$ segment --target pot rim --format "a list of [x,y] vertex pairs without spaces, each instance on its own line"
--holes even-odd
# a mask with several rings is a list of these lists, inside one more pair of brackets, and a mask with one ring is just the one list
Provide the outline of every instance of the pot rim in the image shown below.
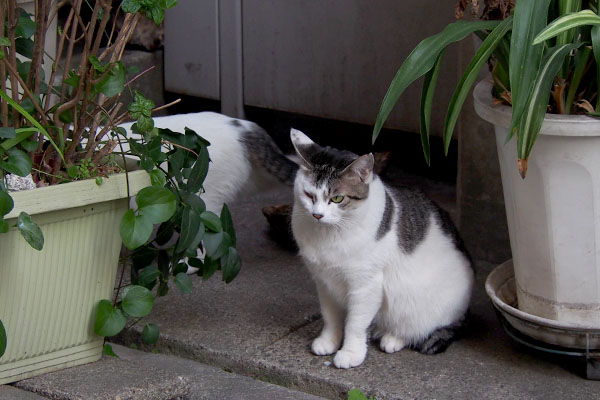
[[[592,137],[596,136],[600,136],[600,120],[583,115],[574,115],[552,114],[547,113],[544,119],[540,133],[540,135],[583,137],[588,136]],[[502,104],[495,104],[491,95],[492,89],[492,82],[488,80],[481,80],[475,87],[473,91],[474,105],[476,113],[484,120],[498,126],[509,129],[512,115],[512,107]]]

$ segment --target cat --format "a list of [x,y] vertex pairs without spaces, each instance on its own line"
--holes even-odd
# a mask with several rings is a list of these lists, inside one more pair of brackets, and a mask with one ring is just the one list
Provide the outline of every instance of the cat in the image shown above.
[[445,350],[451,341],[463,331],[474,278],[471,261],[448,215],[422,194],[409,188],[393,188],[385,185],[373,171],[373,154],[358,156],[353,153],[320,146],[299,130],[291,129],[290,136],[301,164],[295,179],[292,229],[300,254],[316,284],[324,325],[321,333],[312,343],[312,352],[317,355],[335,354],[333,362],[336,367],[345,369],[359,366],[366,358],[369,329],[372,325],[373,336],[380,339],[379,346],[385,353],[393,353],[405,347],[411,347],[425,354],[434,354]]
[[[292,187],[299,165],[282,152],[267,132],[254,122],[233,118],[214,112],[200,112],[153,118],[155,127],[169,129],[175,132],[183,132],[186,127],[192,130],[212,144],[208,148],[210,159],[209,170],[203,185],[205,192],[201,196],[205,203],[207,210],[220,215],[223,204],[235,202],[240,196],[245,197],[283,186]],[[132,122],[122,125],[129,133]]]

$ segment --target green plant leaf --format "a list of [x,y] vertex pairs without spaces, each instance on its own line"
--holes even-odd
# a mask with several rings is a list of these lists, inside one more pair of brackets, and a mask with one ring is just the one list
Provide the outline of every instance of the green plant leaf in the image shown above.
[[238,274],[241,268],[241,259],[237,251],[234,247],[229,247],[226,255],[224,258],[224,263],[222,262],[223,279],[226,283],[230,283]]
[[150,177],[151,185],[156,186],[162,187],[165,186],[166,182],[166,175],[162,171],[158,169],[153,169],[155,170],[150,171]]
[[202,145],[199,154],[198,158],[194,164],[187,182],[187,190],[194,193],[199,191],[202,187],[202,185],[207,175],[209,167],[209,154],[206,146]]
[[126,319],[120,310],[114,308],[109,300],[104,299],[99,302],[96,312],[94,323],[94,331],[97,335],[107,337],[113,336],[122,331],[126,324]]
[[129,13],[135,13],[139,11],[141,7],[140,1],[138,0],[125,0],[121,3],[121,7],[124,12]]
[[189,248],[196,248],[204,236],[204,225],[202,224],[200,215],[190,207],[184,207],[181,222],[181,231],[176,250],[178,252],[182,252]]
[[0,46],[10,46],[11,44],[11,40],[6,37],[0,36]]
[[219,268],[219,264],[217,260],[212,258],[208,256],[206,256],[201,270],[202,271],[202,275],[203,281],[205,281],[209,279],[218,269]]
[[589,25],[593,25],[597,26],[600,25],[600,17],[591,10],[584,10],[577,12],[568,14],[556,19],[541,31],[534,39],[533,44],[536,45],[556,36],[561,33],[580,26]]
[[[550,89],[555,77],[561,66],[565,56],[571,51],[579,47],[582,43],[559,46],[549,50],[542,64],[539,72],[533,84],[532,92],[524,111],[523,116],[518,127],[517,144],[518,158],[521,160],[527,160],[531,151],[531,149],[539,133],[545,115],[550,94]],[[525,176],[526,171],[521,170],[521,176]]]
[[444,50],[442,50],[439,55],[433,68],[426,73],[424,79],[422,88],[420,112],[420,129],[422,148],[427,165],[430,165],[430,147],[429,138],[431,114],[431,109],[438,75],[444,52]]
[[6,220],[4,220],[1,216],[0,218],[0,233],[6,233],[9,231],[10,227]]
[[16,132],[15,128],[9,127],[0,127],[0,138],[9,139],[7,138],[12,138],[16,137]]
[[105,75],[94,87],[93,96],[98,93],[102,93],[109,98],[115,96],[123,91],[126,80],[126,74],[124,66],[119,61],[111,66],[110,70]]
[[160,276],[160,272],[156,266],[149,266],[140,270],[138,274],[136,281],[135,279],[135,284],[145,287],[150,290],[153,288],[156,283],[157,278]]
[[205,226],[214,232],[219,232],[223,230],[220,218],[215,214],[214,213],[209,211],[206,211],[202,213],[201,212],[200,217]]
[[152,233],[153,227],[152,221],[144,215],[135,215],[134,210],[128,210],[123,217],[120,224],[120,236],[125,246],[129,249],[135,249],[147,242]]
[[17,227],[23,237],[29,244],[33,248],[41,252],[44,244],[44,237],[42,231],[36,223],[32,221],[31,217],[25,212],[21,212],[18,218],[17,223]]
[[355,388],[348,392],[348,395],[347,400],[368,400],[368,399],[359,389]]
[[137,193],[136,200],[139,214],[145,216],[153,224],[164,222],[171,218],[175,212],[177,207],[177,203],[175,195],[168,189],[164,187],[152,186],[144,188]]
[[7,336],[5,328],[1,320],[0,321],[0,358],[2,357],[6,350],[7,346]]
[[[215,260],[221,257],[225,253],[226,247],[224,250],[222,244],[224,238],[224,234],[221,230],[221,232],[207,232],[205,233],[203,241],[207,256]],[[205,265],[206,267],[206,260]]]
[[174,278],[174,280],[175,284],[180,291],[184,294],[190,293],[193,289],[193,284],[191,278],[184,272],[179,272]]
[[520,118],[524,111],[541,62],[544,45],[532,45],[533,39],[546,25],[549,4],[551,0],[538,0],[536,1],[517,1],[514,12],[509,61],[509,70],[512,99],[512,115],[509,133],[509,139],[514,133],[514,128],[518,126]]
[[584,74],[587,67],[589,58],[591,53],[591,49],[585,46],[578,49],[575,54],[574,59],[574,63],[571,76],[569,87],[565,104],[565,113],[570,114],[575,97],[577,94],[579,86]]
[[490,32],[473,57],[456,88],[450,101],[444,125],[444,135],[443,133],[445,155],[447,155],[456,122],[465,100],[467,97],[482,68],[485,64],[502,39],[510,30],[512,26],[512,16],[509,16]]
[[[29,113],[20,105],[11,98],[2,90],[0,90],[0,97],[15,109],[22,115],[50,142],[61,158],[64,163],[64,156],[60,148],[56,144],[45,128]],[[6,149],[8,147],[4,147],[4,142],[2,147]]]
[[148,315],[152,309],[154,302],[154,298],[151,292],[145,287],[135,285],[129,287],[122,300],[122,308],[124,312],[133,317],[143,317]]
[[0,161],[0,167],[9,173],[11,173],[23,177],[27,176],[31,171],[32,166],[32,162],[30,158],[27,154],[20,150],[15,148],[12,148],[7,151],[9,157],[4,161]]
[[30,59],[33,58],[34,44],[33,40],[32,40],[28,38],[16,38],[15,41],[15,48],[17,53],[22,56]]
[[0,190],[0,217],[1,217],[7,214],[12,210],[14,206],[14,202],[11,196],[6,192]]
[[118,358],[118,355],[114,352],[112,347],[110,344],[106,343],[103,347],[103,354],[107,356]]
[[441,51],[450,44],[461,40],[475,31],[492,29],[500,22],[496,21],[458,21],[448,25],[444,30],[437,34],[425,39],[417,45],[402,64],[394,77],[382,102],[380,110],[375,123],[372,142],[374,142],[393,108],[404,91],[411,83],[428,72],[434,65]]
[[233,221],[230,211],[226,204],[224,204],[221,210],[220,217],[221,222],[223,231],[229,234],[233,247],[235,247],[237,242],[236,237]]
[[144,326],[142,333],[142,341],[146,344],[154,344],[158,339],[160,335],[158,326],[157,325],[153,323],[149,323]]

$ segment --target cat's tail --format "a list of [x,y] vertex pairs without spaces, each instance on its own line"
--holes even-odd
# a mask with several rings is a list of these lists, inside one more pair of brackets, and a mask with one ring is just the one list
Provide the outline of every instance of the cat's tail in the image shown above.
[[465,315],[459,320],[449,325],[436,329],[430,336],[420,343],[412,346],[416,350],[423,354],[432,355],[440,353],[446,350],[450,343],[464,335],[468,324],[468,315]]
[[251,162],[257,166],[261,166],[270,174],[286,185],[292,186],[294,182],[298,168],[298,164],[293,161],[282,152],[267,132],[259,126],[251,122],[247,127],[247,130],[241,135],[241,140],[248,152]]

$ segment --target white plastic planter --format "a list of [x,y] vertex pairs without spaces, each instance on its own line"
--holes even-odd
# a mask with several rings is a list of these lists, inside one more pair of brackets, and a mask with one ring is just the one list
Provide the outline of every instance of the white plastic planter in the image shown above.
[[[93,333],[93,320],[96,307],[101,299],[112,297],[121,245],[119,223],[127,207],[127,184],[124,173],[103,180],[102,185],[97,185],[93,179],[13,193],[15,207],[6,217],[12,226],[21,211],[27,212],[43,231],[45,242],[42,252],[32,249],[15,228],[0,237],[0,317],[7,331],[8,343],[6,352],[0,359],[0,385],[60,369],[98,360],[102,356],[103,338]],[[129,173],[129,189],[132,196],[151,182],[145,170]]]
[[600,328],[600,121],[584,116],[546,115],[540,135],[529,159],[527,176],[523,180],[518,173],[516,143],[514,138],[506,144],[511,115],[511,107],[494,104],[491,95],[491,83],[481,81],[474,90],[475,110],[482,119],[494,123],[515,273],[518,308],[524,312],[542,317],[572,324]]

